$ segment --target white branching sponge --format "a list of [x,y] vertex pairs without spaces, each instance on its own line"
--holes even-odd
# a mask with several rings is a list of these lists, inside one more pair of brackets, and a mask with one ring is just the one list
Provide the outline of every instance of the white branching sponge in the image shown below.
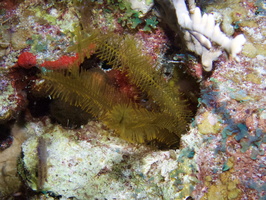
[[189,12],[185,3],[185,0],[173,0],[173,4],[175,8],[178,22],[184,32],[184,38],[187,44],[187,48],[192,51],[201,56],[202,64],[205,71],[211,71],[212,67],[212,62],[218,58],[221,55],[222,51],[221,49],[225,49],[231,56],[232,58],[236,58],[236,56],[242,49],[242,47],[246,40],[242,34],[232,38],[227,37],[220,29],[219,24],[215,24],[215,20],[212,14],[206,14],[201,15],[201,10],[197,7]]

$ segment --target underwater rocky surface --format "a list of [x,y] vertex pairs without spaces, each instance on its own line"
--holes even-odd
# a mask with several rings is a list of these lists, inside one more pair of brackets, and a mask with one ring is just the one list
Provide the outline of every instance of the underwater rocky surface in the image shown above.
[[[262,200],[266,198],[266,158],[265,154],[266,144],[266,67],[265,38],[266,34],[265,5],[263,1],[254,1],[243,0],[219,2],[215,1],[201,1],[199,5],[204,12],[213,13],[217,23],[221,23],[221,29],[229,38],[241,34],[247,39],[237,60],[233,59],[225,51],[214,61],[211,72],[204,71],[199,57],[191,52],[186,52],[182,45],[187,44],[178,36],[177,20],[173,20],[173,6],[167,1],[88,1],[26,1],[4,1],[0,2],[1,7],[0,54],[0,170],[0,199],[190,199],[257,199]],[[136,41],[137,46],[143,45],[140,54],[147,54],[164,74],[164,78],[174,90],[180,88],[191,105],[191,109],[194,114],[180,140],[179,148],[165,147],[151,141],[146,144],[132,143],[118,137],[118,134],[100,121],[83,110],[59,99],[51,99],[48,92],[40,89],[42,85],[41,74],[60,68],[67,69],[77,60],[78,54],[70,48],[78,42],[82,34],[87,35],[92,28],[105,33],[109,31],[122,35],[131,35]],[[137,103],[149,110],[162,106],[145,101],[147,94],[138,93],[138,88],[127,81],[125,77],[120,74],[112,76],[122,93],[134,98],[136,94],[142,101]],[[92,59],[84,59],[81,65],[84,70],[91,70],[87,66],[91,68],[111,69],[109,64],[93,56],[96,48],[92,44],[84,54]],[[80,25],[84,31],[80,33]],[[100,81],[105,76],[99,76]],[[170,12],[161,13],[166,10]]]

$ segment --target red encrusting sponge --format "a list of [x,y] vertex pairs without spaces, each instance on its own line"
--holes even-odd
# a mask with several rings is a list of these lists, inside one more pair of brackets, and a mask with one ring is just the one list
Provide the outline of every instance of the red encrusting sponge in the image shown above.
[[32,68],[32,67],[36,66],[37,62],[36,60],[36,56],[29,52],[23,52],[18,58],[18,63],[17,61],[18,66],[28,69]]
[[41,64],[41,67],[45,67],[45,68],[53,70],[56,69],[65,69],[75,64],[76,61],[77,63],[78,58],[79,58],[77,53],[76,56],[71,56],[73,57],[67,56],[61,56],[58,60],[52,61],[46,61]]

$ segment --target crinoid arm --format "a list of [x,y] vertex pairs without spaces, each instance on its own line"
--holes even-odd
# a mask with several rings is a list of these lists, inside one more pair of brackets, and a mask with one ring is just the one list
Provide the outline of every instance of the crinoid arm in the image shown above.
[[151,112],[144,108],[136,108],[132,105],[128,104],[121,104],[113,107],[113,109],[107,114],[103,120],[108,127],[115,130],[118,135],[122,138],[130,142],[145,143],[156,140],[157,141],[165,144],[170,147],[178,142],[180,138],[176,134],[172,132],[175,128],[171,122],[173,121],[167,117],[169,117],[162,113]]

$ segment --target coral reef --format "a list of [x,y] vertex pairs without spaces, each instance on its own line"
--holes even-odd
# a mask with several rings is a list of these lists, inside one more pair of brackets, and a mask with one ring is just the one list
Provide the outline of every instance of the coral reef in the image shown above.
[[[197,8],[193,14],[189,11],[197,6],[188,1],[189,9],[180,0],[182,12],[186,16],[184,21],[176,15],[172,2],[167,0],[153,1],[141,1],[144,7],[132,7],[130,2],[136,1],[113,0],[93,1],[89,0],[75,1],[29,1],[5,1],[0,2],[1,7],[0,18],[1,22],[0,33],[0,129],[0,199],[175,199],[185,199],[206,200],[214,198],[224,200],[254,199],[263,200],[266,196],[265,152],[266,148],[266,95],[265,22],[263,1],[234,0],[220,1],[200,1],[197,5],[204,14],[202,16]],[[71,66],[78,61],[79,67],[87,73],[96,73],[99,79],[105,77],[108,82],[133,102],[148,110],[152,108],[157,109],[162,113],[166,110],[171,110],[169,102],[156,100],[138,102],[138,99],[147,100],[147,94],[139,89],[143,84],[132,83],[130,76],[135,73],[144,72],[140,65],[137,72],[121,70],[112,62],[121,60],[109,54],[109,59],[96,55],[97,48],[96,43],[84,48],[88,43],[79,41],[92,36],[93,30],[100,30],[100,37],[111,32],[123,43],[126,37],[133,38],[139,54],[150,58],[155,70],[162,75],[159,84],[167,84],[171,91],[179,88],[192,96],[195,103],[196,114],[181,138],[179,149],[170,149],[160,150],[152,146],[130,143],[116,136],[115,131],[109,129],[102,123],[59,100],[44,99],[45,93],[37,90],[41,73],[51,75],[65,71],[71,78]],[[246,42],[243,47],[242,54],[237,55],[237,61],[229,58],[223,51],[239,53],[229,47],[217,44],[217,40],[207,36],[205,31],[196,33],[197,20],[211,17],[216,20],[215,24],[220,24],[219,35],[231,44],[235,38],[240,38],[242,44],[244,35]],[[191,41],[182,40],[187,33],[199,42],[201,48],[211,47],[220,52],[204,67],[211,72],[201,71],[206,58],[198,59],[194,44],[189,48]],[[189,74],[196,78],[200,87],[200,97],[193,94],[195,90],[188,90]],[[155,17],[155,11],[151,5],[161,6],[161,14]],[[117,120],[116,115],[122,108],[119,104],[111,120]],[[128,112],[128,118],[130,122],[130,114],[137,116],[136,110]],[[109,48],[107,39],[101,39],[107,43],[100,44]],[[136,117],[138,123],[144,119]],[[86,48],[91,51],[82,52]],[[154,107],[148,108],[149,103]],[[6,132],[3,127],[8,127]]]

